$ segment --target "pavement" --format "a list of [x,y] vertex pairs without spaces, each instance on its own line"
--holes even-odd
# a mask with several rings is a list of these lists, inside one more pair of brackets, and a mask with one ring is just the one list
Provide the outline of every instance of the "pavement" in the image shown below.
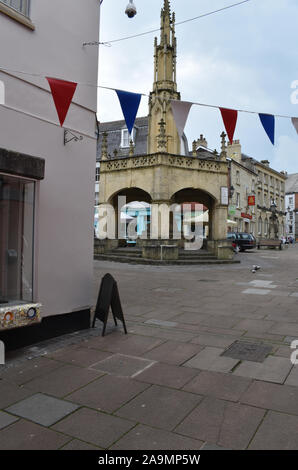
[[[298,450],[298,366],[291,363],[291,343],[298,338],[298,246],[291,246],[282,251],[267,249],[237,254],[242,264],[223,266],[140,266],[101,261],[94,261],[94,304],[102,276],[109,271],[117,281],[128,332],[125,336],[121,322],[115,328],[111,314],[105,338],[101,336],[102,323],[97,320],[95,328],[60,337],[7,354],[5,367],[0,365],[0,449],[131,450],[206,450],[235,449]],[[255,273],[251,273],[254,263],[262,267]]]

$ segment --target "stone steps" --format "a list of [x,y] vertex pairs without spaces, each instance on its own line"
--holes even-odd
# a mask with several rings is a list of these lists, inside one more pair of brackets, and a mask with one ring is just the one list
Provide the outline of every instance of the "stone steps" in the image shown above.
[[214,257],[207,257],[189,258],[174,260],[165,260],[163,261],[159,260],[145,259],[140,256],[121,256],[123,255],[113,252],[109,253],[94,255],[94,259],[99,260],[103,260],[124,263],[135,264],[158,265],[195,265],[202,264],[200,265],[228,264],[241,263],[237,260],[219,260]]

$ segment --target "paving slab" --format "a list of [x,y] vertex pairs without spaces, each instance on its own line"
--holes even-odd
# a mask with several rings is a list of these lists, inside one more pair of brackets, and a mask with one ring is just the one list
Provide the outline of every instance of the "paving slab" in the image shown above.
[[115,354],[89,367],[92,369],[107,373],[116,375],[122,377],[134,377],[153,365],[155,361],[143,358],[121,354]]
[[[57,361],[70,364],[75,365],[81,367],[87,367],[108,357],[111,355],[110,352],[100,351],[94,349],[83,347],[79,347],[75,346],[77,347],[69,351],[65,351],[63,350],[49,355]],[[58,365],[62,365],[58,362]]]
[[110,450],[157,450],[168,450],[166,451],[175,450],[200,450],[204,442],[199,440],[182,436],[172,432],[157,429],[142,425],[138,425],[129,432],[110,448]]
[[289,359],[281,357],[274,356],[270,356],[265,359],[263,363],[248,361],[244,361],[234,370],[233,374],[239,376],[248,377],[265,381],[273,382],[278,383],[284,383],[292,367],[293,367]]
[[160,339],[177,341],[184,342],[188,342],[192,340],[196,335],[189,332],[183,331],[179,331],[172,329],[154,327],[149,325],[141,324],[143,325],[135,325],[127,331],[136,335],[147,336]]
[[176,321],[182,324],[199,325],[203,320],[207,318],[207,315],[196,311],[197,312],[191,312],[181,313],[175,317],[174,316],[174,321]]
[[182,434],[222,446],[231,449],[245,449],[249,443],[265,414],[265,410],[258,409],[252,407],[224,401],[209,397],[204,399],[200,405],[195,408],[177,427],[174,431]]
[[27,389],[22,386],[19,386],[15,384],[12,384],[4,380],[0,380],[0,409],[3,409],[29,396],[33,395],[32,391]]
[[241,398],[240,402],[257,407],[291,414],[298,415],[298,388],[293,386],[276,384],[268,382],[258,381],[254,381],[249,387],[248,389]]
[[17,416],[24,418],[47,427],[50,426],[71,413],[78,409],[78,405],[55,398],[39,393],[20,401],[16,404],[6,408],[6,411]]
[[232,449],[228,449],[221,446],[219,446],[215,444],[205,443],[201,450],[205,451],[217,451],[226,450],[230,450]]
[[104,373],[98,371],[69,365],[65,365],[43,377],[38,378],[26,383],[26,388],[32,391],[46,393],[58,397],[62,397],[91,382]]
[[274,289],[279,286],[273,284],[273,281],[265,280],[258,279],[258,280],[249,281],[251,282],[249,283],[255,287],[265,288],[270,289]]
[[144,354],[144,357],[154,360],[169,364],[178,365],[183,363],[195,355],[203,349],[203,346],[187,343],[181,343],[172,341],[168,341]]
[[249,288],[243,291],[242,290],[242,294],[253,295],[267,295],[271,293],[272,292],[268,289],[256,288]]
[[129,378],[119,377],[107,374],[71,394],[67,396],[67,400],[92,408],[110,413],[112,413],[124,404],[148,388],[150,385],[138,382]]
[[231,345],[235,340],[233,337],[229,336],[225,336],[221,334],[219,334],[201,333],[193,339],[192,338],[191,343],[198,344],[204,346],[211,346],[221,348],[225,348]]
[[245,319],[236,324],[236,328],[240,330],[243,330],[251,332],[266,332],[274,325],[273,321],[262,320],[250,319]]
[[183,388],[183,390],[198,394],[222,399],[230,401],[238,401],[251,383],[250,379],[235,376],[231,374],[227,374],[218,372],[202,371],[186,385]]
[[164,327],[175,327],[177,326],[177,322],[168,321],[151,318],[151,319],[144,322],[146,324],[150,324],[159,326]]
[[0,450],[56,450],[66,443],[71,439],[69,437],[34,423],[24,420],[20,420],[0,431]]
[[297,364],[293,366],[292,369],[285,382],[286,385],[289,385],[298,386],[298,366]]
[[19,364],[14,365],[3,370],[0,369],[0,376],[4,379],[10,382],[20,385],[25,383],[34,378],[45,375],[52,371],[61,367],[61,364],[57,362],[46,357],[39,357],[34,359],[25,361]]
[[280,322],[276,324],[269,330],[268,331],[269,333],[285,335],[291,336],[295,336],[296,334],[296,340],[298,337],[298,323],[292,323]]
[[170,431],[200,402],[202,397],[190,393],[159,386],[153,385],[121,408],[116,413],[118,416],[130,419],[140,423]]
[[122,343],[117,345],[115,344],[112,348],[114,353],[119,352],[129,355],[141,355],[163,343],[164,342],[160,339],[152,337],[141,336],[129,334],[126,341]]
[[283,346],[279,346],[274,353],[274,355],[287,358],[290,358],[293,351],[290,347],[285,345],[286,346],[281,345]]
[[253,439],[248,449],[255,450],[288,450],[297,451],[298,445],[298,416],[290,415],[273,411],[269,411]]
[[195,376],[199,372],[194,370],[167,364],[160,363],[156,363],[149,368],[137,375],[136,379],[147,383],[166,386],[179,389],[181,388]]
[[2,411],[0,411],[0,430],[13,423],[17,421],[18,419],[17,417],[13,416],[12,415]]
[[223,328],[228,329],[232,328],[238,323],[238,319],[232,316],[212,315],[207,315],[205,319],[203,319],[200,323],[200,325],[212,328]]
[[215,371],[220,372],[228,372],[232,370],[237,364],[239,360],[221,356],[224,351],[223,349],[207,347],[200,352],[195,356],[184,364],[185,367],[189,367],[198,369]]
[[61,450],[74,450],[78,451],[85,450],[102,450],[100,447],[86,443],[77,439],[74,439],[60,449]]
[[118,417],[109,415],[98,411],[82,408],[61,421],[51,428],[90,444],[93,444],[100,447],[107,448],[110,446],[122,436],[135,426],[135,423]]

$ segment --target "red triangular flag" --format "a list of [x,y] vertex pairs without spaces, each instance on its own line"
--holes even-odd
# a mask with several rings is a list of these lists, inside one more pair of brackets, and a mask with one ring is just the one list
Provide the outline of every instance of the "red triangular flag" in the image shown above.
[[77,86],[77,83],[62,80],[53,78],[46,77],[49,83],[54,101],[61,126],[63,126],[64,122],[72,100],[74,94]]
[[291,120],[292,120],[292,123],[295,129],[296,129],[297,135],[298,133],[298,118],[293,117]]
[[238,111],[236,110],[222,108],[218,108],[220,109],[223,120],[228,137],[231,144],[233,143],[233,138],[238,116]]

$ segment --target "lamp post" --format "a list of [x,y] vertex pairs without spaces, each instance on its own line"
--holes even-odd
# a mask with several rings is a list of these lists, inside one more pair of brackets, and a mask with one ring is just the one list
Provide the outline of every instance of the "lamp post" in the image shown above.
[[[277,213],[277,206],[274,200],[272,200],[270,205],[271,217],[270,215],[271,226],[273,229],[274,235],[274,239],[278,239],[278,217],[276,213]],[[271,233],[271,228],[270,230],[270,235]]]

